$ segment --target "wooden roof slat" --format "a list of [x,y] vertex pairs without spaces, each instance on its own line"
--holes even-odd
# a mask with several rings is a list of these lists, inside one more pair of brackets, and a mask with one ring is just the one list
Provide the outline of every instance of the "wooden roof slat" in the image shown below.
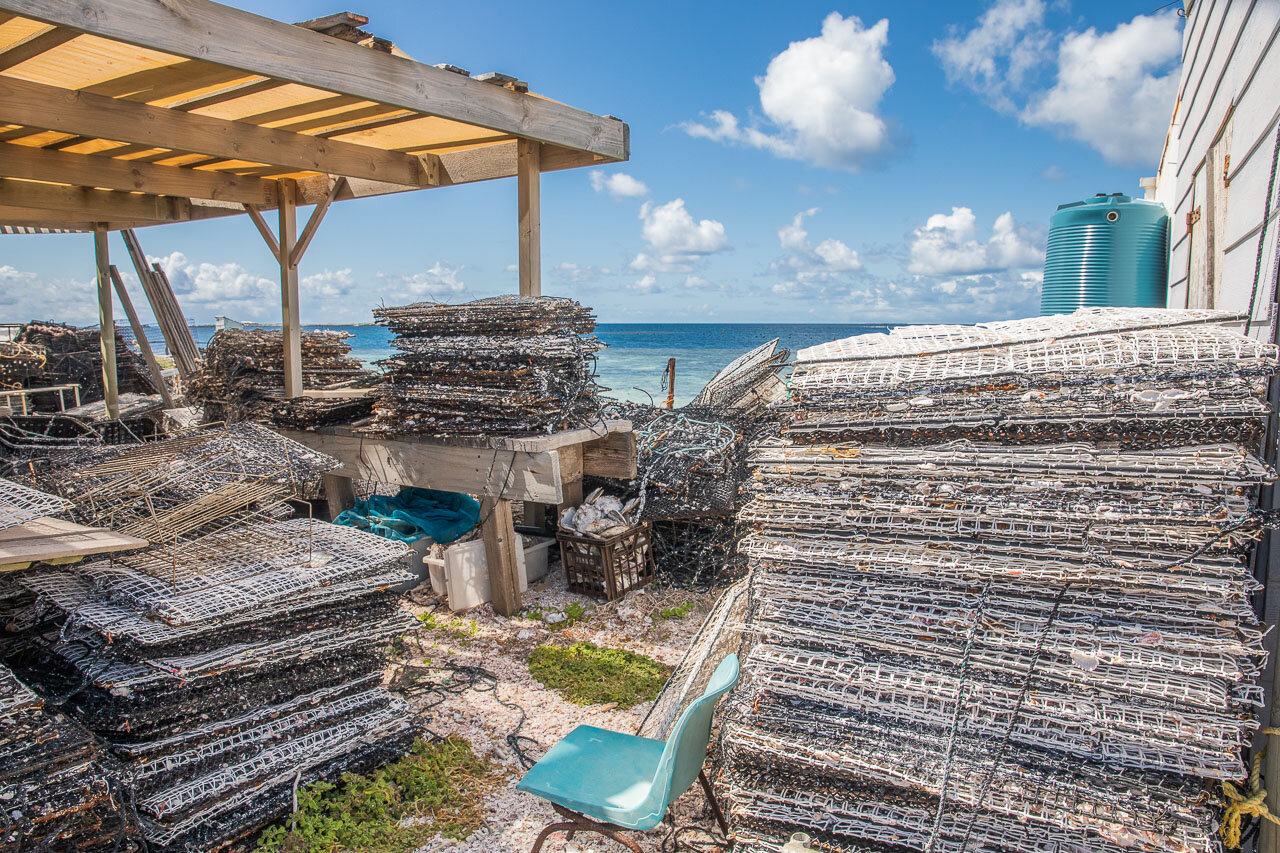
[[18,65],[70,41],[80,35],[77,31],[54,27],[47,27],[42,31],[0,49],[0,70],[8,69]]
[[336,128],[319,132],[314,135],[321,138],[331,138],[384,128],[419,118],[419,114],[410,112],[403,115],[361,123],[348,127]]
[[270,79],[261,79],[252,81],[241,83],[209,93],[167,104],[167,108],[184,111],[192,111],[221,104],[244,97],[277,89],[288,84],[281,81]]
[[217,199],[268,206],[276,204],[275,185],[258,179],[234,174],[155,165],[100,156],[67,153],[7,144],[0,151],[0,176],[32,180],[53,181],[80,186],[172,196]]
[[334,140],[327,140],[130,102],[28,82],[0,75],[0,121],[135,143],[148,143],[160,147],[171,146],[216,156],[248,159],[302,170],[373,179],[421,187],[424,179],[419,161],[412,156]]
[[348,107],[358,104],[368,104],[367,100],[341,95],[334,95],[311,101],[307,101],[265,111],[260,113],[236,117],[235,120],[262,126]]
[[[312,117],[282,125],[277,125],[275,129],[298,133],[304,133],[321,128],[335,131],[334,136],[340,135],[345,132],[351,132],[367,124],[369,119],[379,120],[391,116],[405,121],[418,116],[413,113],[408,113],[398,108],[381,105],[371,105],[357,109],[328,115]],[[342,128],[352,128],[345,131]]]
[[250,75],[243,71],[194,60],[183,60],[110,79],[81,89],[92,94],[147,103],[162,101],[216,86],[225,86],[244,81]]
[[538,141],[599,154],[614,160],[627,159],[629,140],[625,124],[616,118],[597,116],[560,103],[481,82],[403,58],[354,45],[304,29],[205,0],[185,0],[179,5],[139,0],[0,0],[0,6],[23,16],[152,50],[212,63],[331,92],[404,108]]

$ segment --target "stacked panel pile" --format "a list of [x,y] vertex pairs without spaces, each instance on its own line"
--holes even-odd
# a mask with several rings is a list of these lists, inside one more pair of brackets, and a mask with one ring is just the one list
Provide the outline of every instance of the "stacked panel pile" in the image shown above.
[[29,381],[41,374],[47,361],[47,352],[44,347],[31,344],[23,344],[16,341],[0,341],[0,389],[10,390],[27,387]]
[[[282,332],[267,330],[225,329],[215,333],[206,349],[202,367],[189,384],[188,399],[203,407],[206,422],[251,420],[298,428],[307,428],[356,420],[369,414],[372,402],[366,397],[343,397],[327,399],[286,399],[284,395],[284,353]],[[365,386],[376,376],[350,355],[349,333],[328,330],[302,332],[301,337],[302,375],[304,389]]]
[[108,850],[128,832],[122,822],[111,760],[105,758],[89,732],[59,713],[45,710],[43,700],[13,675],[10,670],[0,665],[0,803],[0,851],[43,850]]
[[388,372],[374,402],[374,432],[472,436],[545,434],[585,426],[597,417],[601,406],[595,376],[596,354],[605,346],[590,334],[596,326],[592,312],[572,299],[506,296],[453,305],[426,303],[374,310],[375,318],[398,336],[391,342],[400,353],[379,363]]
[[[102,400],[104,395],[100,334],[97,329],[83,329],[52,322],[33,322],[24,326],[17,339],[27,352],[37,350],[43,352],[43,360],[36,371],[28,371],[23,386],[30,388],[72,383],[80,384],[80,401],[85,404]],[[119,393],[154,394],[142,355],[129,348],[117,329],[115,342]]]
[[218,849],[247,837],[289,809],[293,786],[386,762],[406,748],[414,735],[408,707],[380,687],[386,649],[412,622],[398,607],[398,587],[413,576],[404,568],[405,546],[352,528],[279,516],[291,490],[337,463],[252,423],[129,448],[75,452],[75,464],[46,475],[75,500],[81,518],[148,532],[151,548],[77,565],[25,571],[17,580],[34,598],[26,639],[10,661],[33,685],[61,699],[66,712],[102,738],[128,771],[130,802],[151,849]]
[[[838,851],[1216,852],[1220,781],[1244,778],[1241,752],[1256,732],[1263,631],[1249,603],[1257,588],[1246,559],[1261,532],[1253,509],[1257,488],[1275,478],[1247,444],[1260,430],[1266,378],[1277,370],[1276,347],[1244,338],[1219,325],[1228,314],[1112,310],[984,327],[956,327],[855,338],[800,353],[785,438],[758,449],[753,497],[741,515],[755,529],[744,545],[752,561],[751,650],[725,729],[734,830],[746,850],[777,851],[794,830],[812,834],[818,849]],[[926,421],[956,399],[954,413]]]

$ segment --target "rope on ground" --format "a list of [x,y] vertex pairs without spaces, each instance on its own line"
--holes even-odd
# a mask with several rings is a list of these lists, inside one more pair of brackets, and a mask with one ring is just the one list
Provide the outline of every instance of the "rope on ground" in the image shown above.
[[[1246,817],[1264,819],[1280,826],[1280,819],[1273,814],[1265,801],[1268,793],[1262,783],[1262,763],[1268,750],[1264,747],[1255,754],[1247,783],[1242,787],[1226,780],[1221,783],[1223,792],[1229,803],[1218,830],[1225,847],[1232,849],[1240,849],[1242,845],[1242,825]],[[1268,728],[1261,729],[1263,734],[1270,736],[1280,735],[1280,728]]]

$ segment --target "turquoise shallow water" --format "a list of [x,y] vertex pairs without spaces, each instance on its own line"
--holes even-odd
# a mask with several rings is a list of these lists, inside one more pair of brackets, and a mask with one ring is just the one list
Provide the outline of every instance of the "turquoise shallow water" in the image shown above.
[[[887,326],[858,324],[601,324],[595,334],[609,347],[599,354],[598,371],[600,384],[611,389],[608,396],[636,402],[665,400],[662,377],[669,358],[676,358],[676,404],[681,405],[691,399],[717,371],[744,352],[774,338],[779,338],[781,346],[791,351],[828,341],[868,332],[885,331]],[[311,329],[328,328],[350,332],[353,355],[371,364],[394,353],[388,330],[376,325],[356,326],[307,326]],[[199,326],[194,329],[197,342],[203,345],[213,334],[213,326]]]

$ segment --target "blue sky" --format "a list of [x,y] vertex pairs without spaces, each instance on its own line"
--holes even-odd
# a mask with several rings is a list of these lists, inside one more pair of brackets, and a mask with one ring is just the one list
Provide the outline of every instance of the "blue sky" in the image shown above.
[[[370,28],[421,61],[517,75],[539,93],[630,123],[632,160],[601,169],[551,173],[543,177],[543,293],[578,297],[607,322],[860,322],[975,321],[1037,314],[1045,230],[1055,205],[1099,192],[1139,193],[1138,178],[1154,174],[1176,93],[1181,24],[1174,7],[1153,14],[1157,1],[1134,2],[848,3],[521,4],[501,2],[441,4],[364,0]],[[335,204],[303,262],[302,317],[309,324],[368,321],[373,305],[425,298],[459,301],[516,290],[515,182],[505,181]],[[274,262],[246,217],[227,220],[153,227],[139,232],[145,249],[168,269],[187,315],[200,323],[221,312],[242,319],[279,320]],[[91,239],[83,236],[2,238],[0,312],[12,321],[48,317],[93,323]],[[232,4],[286,21],[334,12],[331,0],[243,0]]]

